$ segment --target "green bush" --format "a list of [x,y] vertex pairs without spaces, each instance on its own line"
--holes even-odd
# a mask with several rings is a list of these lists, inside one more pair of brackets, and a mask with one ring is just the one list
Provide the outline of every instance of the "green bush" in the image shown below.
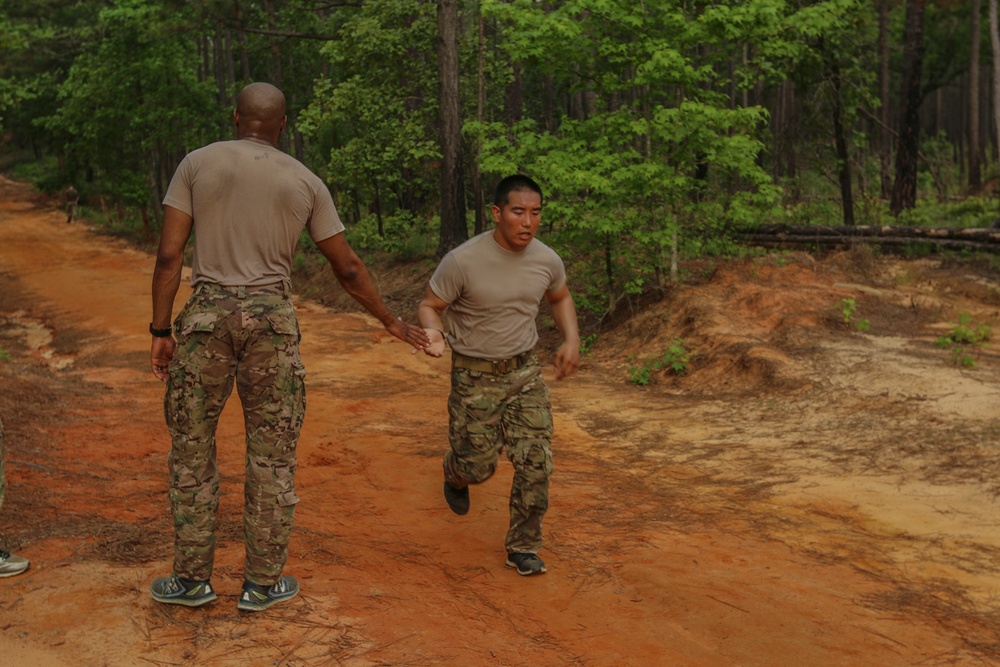
[[678,338],[659,356],[649,356],[639,365],[630,367],[628,373],[629,381],[644,387],[649,384],[657,373],[664,370],[668,370],[676,375],[683,375],[688,369],[690,354],[686,348],[684,340]]

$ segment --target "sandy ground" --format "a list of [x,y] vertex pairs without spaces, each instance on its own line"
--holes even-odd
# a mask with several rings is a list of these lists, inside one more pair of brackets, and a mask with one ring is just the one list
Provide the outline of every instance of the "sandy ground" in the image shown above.
[[[0,516],[0,533],[13,550],[33,560],[28,574],[0,580],[0,660],[6,665],[590,665],[595,666],[1000,665],[1000,531],[998,527],[1000,392],[996,343],[975,351],[971,370],[932,344],[966,313],[975,322],[993,326],[999,307],[996,275],[931,259],[895,260],[851,252],[818,261],[806,255],[777,255],[725,266],[706,267],[660,302],[601,336],[577,377],[551,384],[556,414],[556,468],[544,555],[549,573],[521,578],[502,562],[510,466],[472,492],[473,509],[465,518],[450,514],[441,497],[440,457],[445,447],[447,367],[387,337],[372,319],[299,301],[310,406],[300,445],[299,504],[287,571],[303,582],[299,598],[256,615],[235,610],[241,579],[242,425],[235,398],[225,413],[218,440],[224,492],[214,581],[220,600],[200,610],[159,605],[147,593],[151,579],[170,571],[162,387],[148,372],[150,256],[65,222],[57,208],[23,186],[0,178],[0,407],[8,438],[8,497]],[[627,382],[627,370],[681,337],[693,356],[686,377],[659,374],[648,388]],[[843,298],[856,301],[855,322],[843,323]]]

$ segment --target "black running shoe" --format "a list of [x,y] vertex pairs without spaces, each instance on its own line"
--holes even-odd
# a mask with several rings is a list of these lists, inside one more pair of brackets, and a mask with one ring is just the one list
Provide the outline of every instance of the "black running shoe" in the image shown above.
[[508,553],[506,563],[507,566],[516,568],[519,575],[526,576],[544,573],[546,572],[546,568],[542,560],[536,554],[528,553]]
[[180,578],[172,573],[169,577],[155,578],[150,588],[152,596],[158,602],[169,604],[175,604],[192,607],[197,607],[218,599],[209,581],[194,581]]
[[248,581],[244,582],[238,605],[238,609],[246,611],[258,611],[266,609],[275,604],[295,597],[299,592],[299,585],[296,579],[290,576],[282,576],[278,582],[269,587],[252,583]]
[[462,515],[467,514],[470,508],[470,499],[468,487],[456,488],[445,482],[444,485],[444,496],[447,503],[450,508],[455,514]]

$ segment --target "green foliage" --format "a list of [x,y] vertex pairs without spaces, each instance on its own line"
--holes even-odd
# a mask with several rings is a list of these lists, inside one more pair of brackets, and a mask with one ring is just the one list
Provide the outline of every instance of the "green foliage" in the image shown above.
[[581,342],[580,353],[585,356],[589,356],[592,352],[599,340],[599,334],[595,333],[592,333],[583,338]]
[[647,386],[658,372],[666,370],[676,375],[683,375],[688,369],[690,354],[686,348],[684,339],[677,338],[660,356],[649,356],[640,364],[629,367],[628,375],[629,381],[640,386]]
[[974,367],[977,350],[986,345],[991,337],[991,329],[988,325],[974,322],[969,314],[964,312],[959,314],[959,320],[949,333],[936,339],[935,345],[940,348],[951,350],[953,364],[969,368]]
[[327,171],[333,175],[342,202],[350,219],[363,217],[362,207],[372,203],[371,211],[391,215],[400,210],[415,216],[436,209],[437,172],[434,167],[440,158],[435,126],[437,118],[437,86],[435,44],[436,17],[434,4],[412,0],[380,0],[365,3],[343,23],[336,38],[327,43],[322,52],[336,74],[322,77],[317,83],[312,103],[302,114],[301,131],[322,143]]
[[347,229],[347,237],[352,247],[360,251],[384,252],[394,255],[402,261],[411,261],[432,256],[436,245],[433,226],[437,221],[417,218],[404,211],[400,211],[383,221],[384,233],[380,234],[376,217],[369,214]]
[[59,87],[57,111],[39,122],[64,142],[65,150],[72,158],[71,173],[85,165],[96,171],[103,189],[125,204],[141,207],[152,204],[154,193],[154,168],[166,147],[201,145],[210,135],[214,106],[209,83],[198,80],[198,44],[179,15],[144,0],[119,0],[114,5],[101,11],[94,29],[100,39],[90,42],[70,68],[65,81]]
[[48,156],[39,160],[19,162],[11,169],[12,176],[16,179],[30,182],[42,191],[52,193],[58,191],[62,185],[62,176],[56,156]]
[[[1000,216],[999,199],[965,197],[967,183],[956,136],[943,134],[922,139],[918,206],[893,220],[880,190],[881,164],[873,143],[878,107],[877,3],[858,0],[688,2],[675,0],[640,3],[603,0],[481,0],[464,4],[459,48],[467,203],[478,203],[471,176],[480,176],[486,192],[499,177],[518,170],[536,176],[547,194],[543,238],[566,258],[579,310],[598,316],[643,293],[667,288],[673,258],[751,254],[726,233],[730,227],[761,222],[838,225],[844,220],[838,176],[845,165],[853,169],[857,223],[984,227]],[[174,0],[5,0],[0,6],[0,121],[8,139],[3,151],[45,160],[29,177],[49,192],[72,180],[106,204],[115,232],[142,229],[142,211],[155,218],[166,181],[185,151],[231,135],[232,96],[248,80],[275,80],[287,94],[289,123],[281,145],[326,178],[358,249],[425,258],[436,245],[440,168],[436,4],[417,0],[371,0],[355,3],[181,3]],[[924,90],[951,92],[968,70],[968,9],[962,2],[927,4]],[[904,3],[890,3],[890,89],[898,90]],[[834,152],[833,109],[838,109],[847,143],[848,165]],[[906,248],[913,255],[937,250],[931,243]],[[937,123],[954,133],[959,121]],[[984,164],[987,179],[996,169],[996,162]]]
[[841,300],[838,304],[839,311],[841,315],[842,321],[845,325],[850,326],[861,332],[866,332],[870,330],[870,321],[866,319],[856,320],[855,316],[857,309],[856,299],[852,296]]
[[5,362],[9,362],[13,361],[13,358],[9,352],[4,349],[5,348],[0,347],[0,361]]

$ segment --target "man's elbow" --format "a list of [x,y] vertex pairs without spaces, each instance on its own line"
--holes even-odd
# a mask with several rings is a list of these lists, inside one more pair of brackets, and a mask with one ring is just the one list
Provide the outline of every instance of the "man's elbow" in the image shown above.
[[362,277],[362,271],[360,265],[352,262],[344,266],[333,266],[335,276],[340,284],[354,284]]
[[171,273],[179,269],[183,262],[183,253],[167,253],[162,251],[157,254],[155,264],[155,271],[162,272]]

